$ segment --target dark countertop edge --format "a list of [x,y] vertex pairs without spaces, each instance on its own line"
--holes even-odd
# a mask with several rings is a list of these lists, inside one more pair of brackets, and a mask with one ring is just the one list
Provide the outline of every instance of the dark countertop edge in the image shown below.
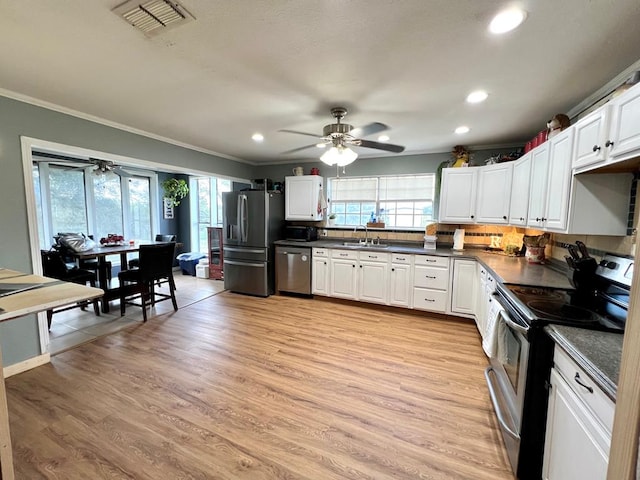
[[[574,346],[568,338],[555,328],[555,325],[550,325],[545,327],[545,331],[557,345],[561,348],[574,360],[615,404],[617,395],[617,384],[603,372],[580,350]],[[581,329],[576,327],[564,327],[577,331],[582,330],[594,335],[594,331]]]

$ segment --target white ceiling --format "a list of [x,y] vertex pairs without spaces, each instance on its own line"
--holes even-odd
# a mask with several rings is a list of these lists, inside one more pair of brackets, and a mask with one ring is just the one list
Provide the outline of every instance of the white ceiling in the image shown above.
[[[521,28],[497,38],[486,31],[491,17],[509,3],[497,0],[188,0],[182,2],[197,20],[149,39],[110,11],[122,0],[23,0],[0,2],[0,88],[157,135],[210,152],[258,164],[318,158],[316,148],[285,156],[281,152],[314,143],[314,138],[277,131],[284,128],[320,134],[324,125],[334,122],[328,110],[339,104],[350,109],[345,121],[357,127],[375,121],[390,125],[390,142],[405,145],[407,154],[449,151],[453,145],[490,146],[522,143],[541,130],[552,115],[569,111],[640,58],[640,1],[634,0],[532,0],[518,2],[529,14]],[[463,99],[476,88],[486,89],[491,97],[483,104],[469,105]],[[472,131],[463,136],[453,134],[454,127],[466,124]],[[255,144],[250,137],[257,130],[265,135],[263,144]],[[358,148],[361,156],[381,156],[380,151]]]

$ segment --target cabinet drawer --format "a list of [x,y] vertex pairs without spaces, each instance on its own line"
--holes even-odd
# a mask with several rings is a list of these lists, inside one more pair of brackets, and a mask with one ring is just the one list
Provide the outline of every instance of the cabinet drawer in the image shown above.
[[414,288],[414,309],[427,310],[439,312],[445,312],[447,301],[447,292],[445,291],[435,290],[423,288]]
[[323,248],[313,248],[312,253],[313,257],[328,257],[330,250]]
[[358,260],[358,251],[341,250],[337,249],[333,249],[332,251],[331,249],[331,258],[347,259],[354,260]]
[[447,290],[449,279],[449,271],[445,269],[420,266],[415,266],[414,275],[414,287],[424,287],[439,290]]
[[390,253],[371,252],[367,252],[359,251],[359,260],[363,261],[380,262],[388,262],[390,257]]
[[391,256],[391,262],[395,264],[410,264],[412,263],[413,255],[404,254],[392,253]]
[[[568,354],[557,345],[554,350],[554,367],[568,383],[570,387],[592,412],[601,423],[610,436],[612,430],[615,405],[597,385],[568,355]],[[586,386],[579,385],[578,380]]]
[[447,268],[449,267],[449,257],[444,257],[425,255],[415,255],[414,260],[415,265],[420,265],[432,267]]

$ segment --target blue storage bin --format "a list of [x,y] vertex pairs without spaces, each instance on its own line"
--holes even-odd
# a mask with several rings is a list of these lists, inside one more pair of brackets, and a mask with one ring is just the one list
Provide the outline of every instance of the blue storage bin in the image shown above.
[[183,275],[187,275],[196,276],[196,265],[198,264],[199,260],[206,257],[206,255],[198,252],[184,252],[186,253],[179,254],[176,258],[179,262],[180,267],[182,271]]

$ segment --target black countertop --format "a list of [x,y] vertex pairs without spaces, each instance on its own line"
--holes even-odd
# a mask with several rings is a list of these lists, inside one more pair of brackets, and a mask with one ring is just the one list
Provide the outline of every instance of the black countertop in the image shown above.
[[614,402],[616,401],[617,389],[622,351],[623,335],[619,333],[604,332],[584,329],[575,327],[556,325],[545,326],[545,332],[567,353]]

